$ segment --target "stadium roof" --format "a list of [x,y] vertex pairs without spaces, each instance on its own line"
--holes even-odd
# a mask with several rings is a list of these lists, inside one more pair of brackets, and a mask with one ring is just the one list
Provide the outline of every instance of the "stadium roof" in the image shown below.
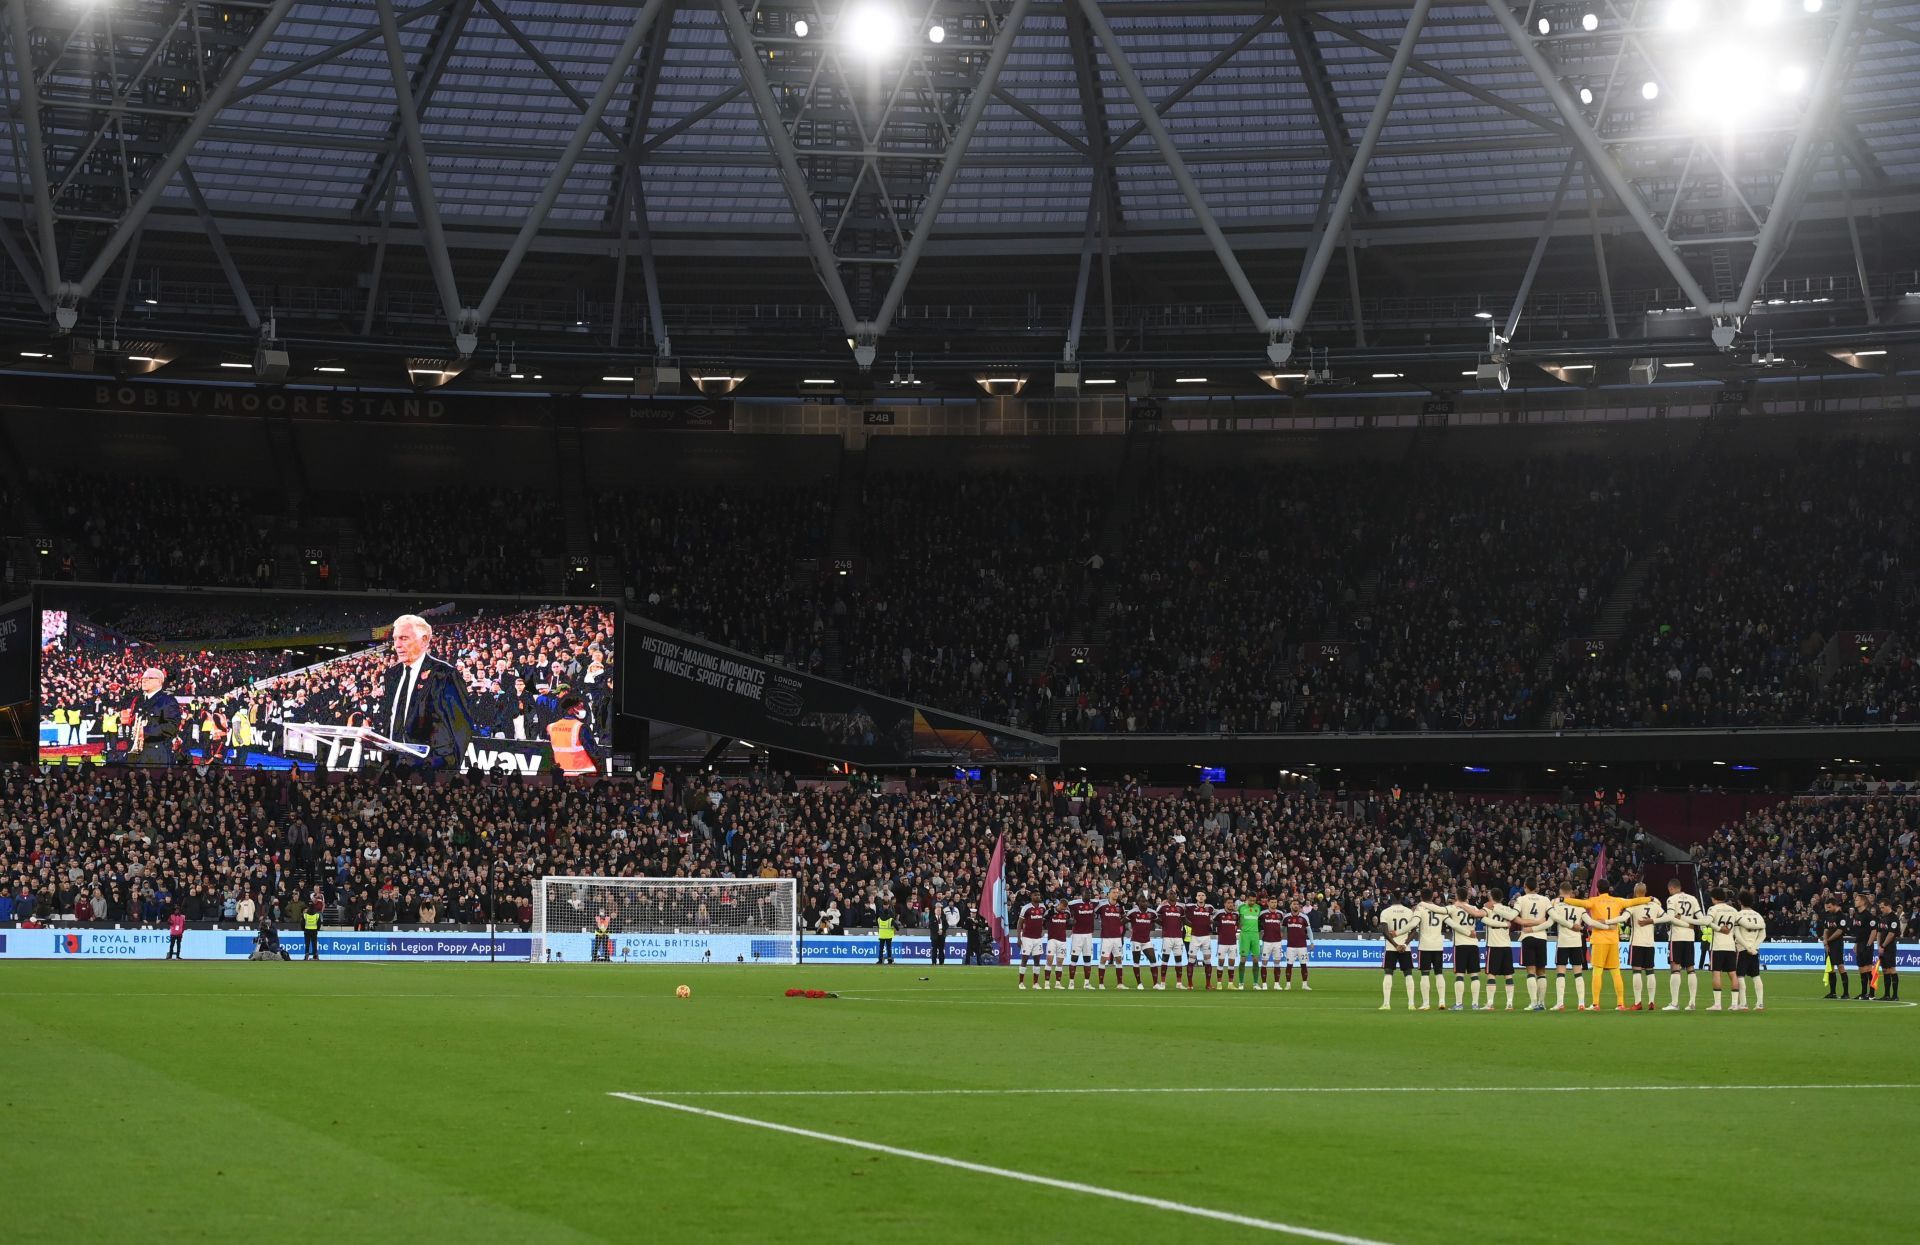
[[[1482,336],[1463,299],[1505,328],[1517,293],[1539,296],[1566,337],[1633,339],[1664,308],[1742,323],[1774,295],[1806,295],[1851,326],[1879,321],[1920,257],[1920,0],[1748,0],[1681,32],[1669,10],[1698,0],[1614,0],[1535,4],[1253,0],[646,0],[599,4],[488,0],[184,3],[173,0],[8,0],[9,142],[0,148],[6,266],[0,301],[22,329],[57,315],[139,321],[148,336],[257,325],[272,310],[284,333],[381,337],[416,351],[506,331],[525,341],[588,328],[596,346],[645,351],[665,335],[706,344],[715,308],[788,304],[794,350],[849,338],[893,348],[925,342],[928,303],[1025,304],[1054,340],[1083,329],[1083,351],[1125,350],[1126,307],[1154,300],[1225,306],[1206,328],[1261,347],[1339,328],[1342,345],[1365,340],[1370,307],[1377,341],[1420,319]],[[863,4],[883,4],[900,24],[894,50],[868,58],[851,33]],[[1751,55],[1707,34],[1722,19]]]

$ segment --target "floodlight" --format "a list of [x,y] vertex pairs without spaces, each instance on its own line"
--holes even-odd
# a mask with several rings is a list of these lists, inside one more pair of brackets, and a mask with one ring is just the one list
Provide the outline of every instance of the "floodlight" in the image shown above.
[[1596,14],[1590,12],[1583,15],[1581,19],[1581,23],[1583,31],[1592,32],[1596,30],[1599,24],[1599,20]]
[[1650,80],[1642,84],[1641,93],[1643,100],[1652,101],[1658,98],[1660,91],[1658,83]]
[[1547,17],[1541,17],[1537,23],[1537,28],[1538,32],[1541,36],[1545,36],[1551,33],[1551,23]]
[[1701,12],[1698,0],[1672,0],[1665,12],[1665,24],[1668,29],[1678,32],[1690,31],[1698,25],[1701,17]]
[[946,33],[943,26],[936,24],[929,28],[928,33],[928,37],[929,41],[935,44],[943,43],[946,36]]
[[878,0],[866,0],[851,9],[842,20],[843,26],[841,33],[845,41],[862,55],[877,59],[883,57],[900,42],[900,24],[898,14],[891,5]]
[[1579,102],[1583,105],[1592,105],[1595,99],[1595,94],[1590,86],[1582,85],[1579,89],[1578,94]]
[[810,32],[810,24],[804,19],[800,19],[795,21],[793,28],[794,35],[799,38],[806,38]]

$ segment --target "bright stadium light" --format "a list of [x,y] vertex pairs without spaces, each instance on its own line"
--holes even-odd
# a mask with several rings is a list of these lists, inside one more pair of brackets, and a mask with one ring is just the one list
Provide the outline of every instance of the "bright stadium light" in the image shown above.
[[889,52],[900,42],[900,22],[897,14],[892,6],[879,0],[867,0],[852,8],[843,19],[842,37],[853,49],[870,58],[879,59]]
[[1538,33],[1542,36],[1550,35],[1552,27],[1550,20],[1543,16],[1537,21],[1537,27]]
[[1698,0],[1672,0],[1665,12],[1664,23],[1669,30],[1682,33],[1693,30],[1699,23],[1701,18],[1701,9]]
[[1658,98],[1660,91],[1658,83],[1650,80],[1643,83],[1640,92],[1643,100],[1652,101]]
[[1822,11],[1824,7],[1824,0],[1802,0],[1803,7],[1804,11],[1810,14],[1816,14]]
[[1599,19],[1595,13],[1587,13],[1582,16],[1581,21],[1582,29],[1587,32],[1592,32],[1596,30],[1599,24]]
[[793,28],[794,35],[799,38],[806,38],[810,32],[810,24],[804,19],[800,19],[795,21]]
[[1579,89],[1578,95],[1581,105],[1592,105],[1595,99],[1595,93],[1590,86],[1583,85]]
[[928,39],[935,44],[939,44],[943,43],[946,36],[946,33],[942,25],[935,24],[928,29]]
[[1808,71],[1804,65],[1792,64],[1782,68],[1779,75],[1780,86],[1789,93],[1797,94],[1805,90],[1809,81]]
[[1743,7],[1744,14],[1749,24],[1760,26],[1771,25],[1781,18],[1784,6],[1781,0],[1745,0]]

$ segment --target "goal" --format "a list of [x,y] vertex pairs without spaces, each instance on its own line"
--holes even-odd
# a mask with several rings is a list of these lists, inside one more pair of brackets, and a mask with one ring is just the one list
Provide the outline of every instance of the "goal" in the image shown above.
[[[690,963],[798,963],[800,950],[795,879],[655,878],[545,876],[534,893],[531,959],[535,962]],[[608,917],[607,938],[599,938],[598,917]]]

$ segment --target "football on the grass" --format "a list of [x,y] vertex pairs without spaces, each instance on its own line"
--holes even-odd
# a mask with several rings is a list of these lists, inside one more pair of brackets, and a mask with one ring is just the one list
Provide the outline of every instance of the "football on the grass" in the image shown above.
[[689,998],[691,993],[690,989],[687,985],[683,984],[677,987],[676,992],[677,997],[683,999]]

